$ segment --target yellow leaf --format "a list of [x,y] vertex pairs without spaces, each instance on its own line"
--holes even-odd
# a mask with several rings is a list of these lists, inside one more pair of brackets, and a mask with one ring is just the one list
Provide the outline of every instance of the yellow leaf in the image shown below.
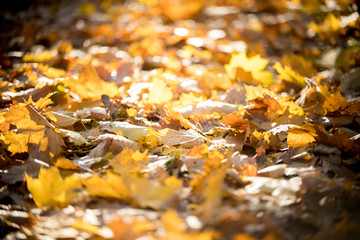
[[61,169],[74,170],[79,170],[78,166],[71,161],[63,157],[61,158],[59,158],[56,162],[55,166]]
[[332,94],[328,97],[326,99],[322,107],[324,108],[326,112],[332,112],[344,110],[349,104],[348,100],[342,96],[340,92],[336,93],[338,94]]
[[32,195],[36,205],[40,207],[45,206],[66,206],[76,195],[74,192],[75,189],[81,189],[81,182],[79,177],[73,175],[64,179],[61,176],[57,168],[53,167],[48,170],[41,168],[39,174],[38,179],[32,178],[25,174],[26,176],[27,186]]
[[262,85],[254,86],[244,84],[244,86],[246,90],[246,95],[247,101],[250,101],[258,99],[263,98],[267,95],[271,97],[276,97],[276,94],[269,89],[261,86]]
[[13,131],[3,132],[4,138],[5,136],[4,143],[7,145],[9,145],[7,149],[12,153],[14,154],[17,153],[27,152],[28,151],[28,147],[29,135],[27,134],[21,133],[23,134],[17,134]]
[[272,122],[276,122],[278,124],[276,125],[289,124],[293,124],[301,126],[304,122],[305,118],[305,113],[302,107],[301,107],[295,103],[296,102],[286,100],[282,101],[281,102],[281,98],[278,98],[279,101],[282,107],[282,112],[278,114],[280,115],[272,120]]
[[97,226],[87,222],[84,222],[82,219],[78,218],[71,224],[71,228],[72,227],[76,229],[82,230],[93,234],[99,235],[99,227],[97,227]]
[[167,115],[172,119],[174,119],[179,120],[182,126],[188,129],[196,129],[196,126],[184,117],[181,113],[176,110],[172,109],[167,109],[169,110],[165,110]]
[[195,95],[194,91],[189,93],[182,93],[179,98],[179,100],[174,103],[173,107],[178,108],[186,107],[187,106],[191,105],[195,105],[198,103],[205,101],[206,99],[205,97],[201,95],[199,96]]
[[278,78],[281,80],[296,84],[302,88],[306,86],[305,78],[296,72],[291,69],[287,66],[283,67],[282,66],[280,62],[276,62],[274,66],[274,69],[279,73]]
[[316,130],[312,125],[308,124],[307,124],[300,127],[295,127],[289,130],[288,129],[287,143],[289,147],[294,148],[302,147],[307,145],[308,144],[316,141],[315,137],[317,137]]
[[145,178],[134,175],[128,175],[124,177],[124,178],[128,184],[133,198],[136,202],[136,203],[142,207],[149,207],[155,209],[160,209],[166,207],[167,203],[173,198],[178,191],[182,189],[182,181],[173,176],[166,178],[162,182],[155,180]]
[[23,61],[26,62],[43,62],[51,60],[56,54],[56,52],[54,51],[42,51],[41,53],[34,55],[36,54],[29,53],[24,56],[23,57]]
[[152,148],[157,147],[161,142],[161,133],[151,128],[149,128],[146,136],[141,137],[138,141],[139,144],[145,147]]
[[38,64],[37,69],[39,69],[43,75],[47,76],[48,77],[53,79],[58,78],[64,77],[66,76],[66,72],[62,69],[61,69],[50,67],[47,65],[42,64]]
[[16,105],[12,105],[8,112],[5,115],[5,120],[13,125],[15,125],[19,129],[38,130],[42,129],[43,127],[44,126],[39,125],[34,121],[31,118],[30,114],[29,109],[26,104],[20,104]]
[[119,175],[112,173],[109,171],[106,172],[106,177],[105,179],[95,174],[92,175],[92,177],[84,180],[83,183],[90,194],[90,195],[95,196],[110,198],[114,198],[128,200],[130,195],[130,193],[123,180]]
[[134,152],[133,150],[126,148],[114,157],[114,158],[110,163],[114,170],[116,172],[120,174],[128,173],[133,172],[138,172],[141,170],[141,166],[145,166],[144,165],[147,160],[146,157],[147,151],[143,153],[142,153],[138,151]]
[[[53,126],[38,112],[30,105],[24,104],[19,104],[17,105],[13,105],[5,115],[5,120],[10,123],[16,126],[17,132],[10,131],[4,134],[6,139],[4,144],[9,144],[8,149],[10,151],[14,154],[29,151],[32,155],[31,157],[47,161],[47,157],[56,155],[62,150],[62,146],[64,143],[62,137],[58,133],[54,131]],[[36,145],[29,149],[29,144],[33,144]]]
[[48,106],[48,105],[53,104],[53,101],[51,100],[51,96],[54,94],[50,93],[48,95],[40,99],[36,102],[33,103],[34,106],[38,109],[46,109],[44,108]]
[[82,65],[82,71],[78,75],[78,79],[71,78],[66,81],[71,90],[78,95],[81,99],[90,100],[99,100],[103,94],[107,95],[111,98],[115,97],[118,93],[118,89],[117,85],[113,82],[106,82],[101,80],[93,66],[92,67],[91,63],[86,65]]
[[241,81],[257,83],[261,83],[268,86],[272,85],[274,81],[273,77],[271,72],[264,70],[268,63],[267,59],[262,58],[258,55],[248,58],[245,52],[242,52],[237,54],[233,54],[229,64],[225,65],[225,69],[227,73],[231,79],[237,79]]
[[164,81],[164,80],[154,76],[154,80],[153,81],[150,89],[148,102],[151,104],[154,104],[163,105],[170,101],[173,97],[172,91],[168,88],[167,87]]
[[135,118],[137,115],[137,110],[133,108],[130,108],[126,109],[128,115],[131,117]]
[[282,57],[282,60],[285,65],[291,66],[291,68],[295,70],[298,73],[303,76],[311,78],[317,74],[317,72],[313,65],[312,61],[306,58],[301,55],[293,54],[289,54],[291,55],[286,55]]

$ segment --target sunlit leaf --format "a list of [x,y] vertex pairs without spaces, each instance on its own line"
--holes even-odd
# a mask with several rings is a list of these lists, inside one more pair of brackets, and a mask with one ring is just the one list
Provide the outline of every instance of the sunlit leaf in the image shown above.
[[77,79],[73,78],[66,80],[71,90],[78,95],[81,99],[90,100],[100,100],[102,95],[108,95],[111,99],[118,94],[118,89],[117,85],[113,82],[106,82],[100,79],[96,71],[90,62],[89,64],[85,64],[80,67],[81,69]]
[[257,86],[253,86],[244,84],[244,86],[246,90],[246,97],[247,101],[251,101],[259,98],[263,98],[267,95],[273,97],[274,97],[277,95],[269,89],[267,88],[265,88],[259,85]]
[[316,138],[317,134],[315,128],[308,124],[309,125],[304,125],[301,127],[293,127],[292,129],[288,130],[287,142],[289,146],[289,147],[296,148],[300,147],[305,146],[308,144],[316,141],[315,136]]
[[149,98],[148,100],[150,104],[156,104],[163,105],[170,101],[173,97],[172,91],[168,88],[163,80],[157,77],[154,77],[154,79],[152,83],[149,94]]
[[322,107],[324,108],[326,112],[328,112],[343,111],[349,104],[349,102],[342,96],[340,92],[336,93],[338,94],[332,94],[328,97],[326,99]]
[[136,152],[130,149],[125,149],[122,151],[113,158],[110,163],[114,170],[116,172],[120,174],[127,174],[133,172],[140,172],[142,166],[146,164],[148,160],[146,158],[147,150],[143,153],[136,151]]
[[302,88],[306,86],[305,78],[299,74],[295,72],[287,66],[282,67],[281,63],[277,62],[276,62],[274,66],[275,70],[279,73],[278,78],[281,80],[290,82],[298,85]]
[[106,173],[106,178],[103,178],[95,174],[93,174],[90,178],[83,180],[83,184],[85,185],[86,189],[92,196],[96,196],[108,198],[115,198],[119,199],[128,200],[130,196],[130,192],[124,182],[123,178],[116,174],[112,173],[108,170]]
[[126,175],[125,178],[128,185],[133,198],[141,207],[150,207],[155,209],[159,209],[166,208],[170,201],[175,197],[176,193],[182,189],[182,181],[173,176],[166,178],[162,181],[159,181],[133,175]]
[[73,175],[64,179],[61,176],[57,168],[53,167],[48,170],[41,168],[40,171],[39,176],[37,179],[29,177],[27,174],[25,174],[28,188],[32,195],[36,205],[40,207],[45,206],[65,206],[70,203],[70,201],[76,197],[74,190],[81,189],[81,182],[79,177]]
[[240,52],[242,53],[232,55],[231,59],[229,64],[225,65],[225,68],[227,73],[231,79],[237,79],[241,81],[257,83],[261,83],[265,85],[269,86],[273,84],[274,80],[272,76],[272,73],[264,69],[268,65],[268,60],[260,57],[259,55],[248,58],[245,52]]

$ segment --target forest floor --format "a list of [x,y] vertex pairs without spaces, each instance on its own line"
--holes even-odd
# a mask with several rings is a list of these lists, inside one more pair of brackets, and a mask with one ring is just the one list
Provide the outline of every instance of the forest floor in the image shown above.
[[241,0],[136,0],[62,1],[56,4],[41,0],[29,1],[6,1],[0,13],[0,94],[0,237],[6,239],[199,239],[264,240],[287,239],[360,239],[360,40],[359,8],[354,0]]

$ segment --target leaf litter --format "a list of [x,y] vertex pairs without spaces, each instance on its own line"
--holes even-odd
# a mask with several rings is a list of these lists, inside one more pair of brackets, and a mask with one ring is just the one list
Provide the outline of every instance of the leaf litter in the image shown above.
[[323,1],[289,0],[273,1],[227,1],[103,0],[98,1],[49,3],[34,1],[29,11],[26,5],[17,8],[11,3],[6,3],[0,20],[13,28],[0,30],[6,41],[1,41],[0,62],[0,111],[1,173],[0,204],[1,236],[5,239],[57,239],[61,238],[104,239],[353,239],[359,239],[360,156],[359,48],[360,22],[357,1]]

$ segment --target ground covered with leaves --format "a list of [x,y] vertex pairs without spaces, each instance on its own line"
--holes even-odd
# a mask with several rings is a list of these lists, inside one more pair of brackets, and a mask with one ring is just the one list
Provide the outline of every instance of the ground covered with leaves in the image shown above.
[[358,7],[353,0],[263,0],[197,0],[62,1],[55,5],[38,0],[22,7],[10,2],[4,3],[6,8],[1,10],[2,36],[0,62],[1,67],[0,158],[1,177],[0,196],[0,235],[6,239],[101,239],[229,239],[233,240],[276,239],[360,239],[360,233],[360,104],[359,100],[360,76],[360,24]]

